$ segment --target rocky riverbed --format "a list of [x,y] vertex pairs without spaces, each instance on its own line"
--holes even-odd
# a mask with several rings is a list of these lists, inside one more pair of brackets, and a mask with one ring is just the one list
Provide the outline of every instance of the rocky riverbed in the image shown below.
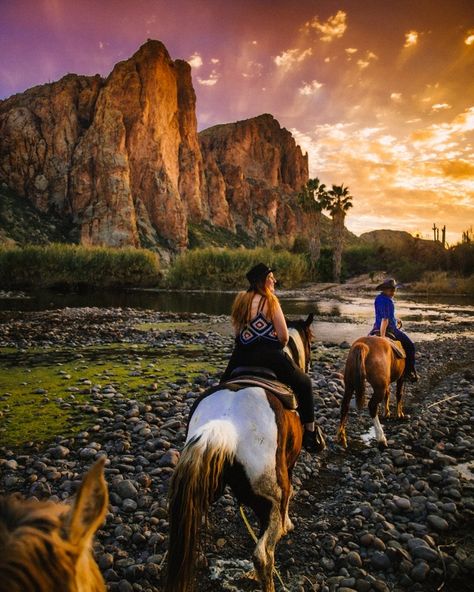
[[[110,591],[159,591],[166,561],[168,484],[183,444],[187,414],[197,396],[216,381],[232,346],[226,317],[199,315],[174,315],[129,309],[84,309],[11,314],[0,319],[0,492],[18,492],[41,499],[70,500],[86,470],[97,457],[105,454],[111,506],[106,522],[97,535],[96,554]],[[349,447],[346,451],[334,443],[343,388],[342,373],[348,345],[313,344],[312,376],[318,416],[331,444],[321,457],[302,452],[294,474],[295,496],[289,510],[296,529],[279,543],[276,560],[279,573],[287,591],[433,591],[462,592],[470,590],[474,571],[474,474],[473,457],[474,382],[473,363],[474,340],[464,324],[456,337],[419,343],[419,383],[406,389],[406,410],[411,417],[405,422],[387,421],[384,425],[390,448],[380,453],[371,437],[369,413],[351,410],[348,427]],[[234,499],[228,490],[212,509],[199,567],[197,591],[257,591],[256,583],[247,576],[253,545],[241,519]]]

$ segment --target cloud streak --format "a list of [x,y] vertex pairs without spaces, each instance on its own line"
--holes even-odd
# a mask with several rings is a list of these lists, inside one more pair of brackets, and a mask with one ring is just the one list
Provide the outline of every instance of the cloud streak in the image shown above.
[[312,48],[307,48],[302,50],[295,48],[293,49],[289,49],[276,56],[274,59],[274,63],[280,68],[284,70],[288,70],[296,64],[301,62],[307,58],[307,57],[311,56],[313,52]]

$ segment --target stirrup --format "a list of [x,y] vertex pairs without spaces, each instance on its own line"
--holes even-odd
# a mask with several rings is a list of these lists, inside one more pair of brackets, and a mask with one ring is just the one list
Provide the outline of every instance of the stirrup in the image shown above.
[[317,425],[315,425],[315,431],[304,430],[303,439],[303,445],[305,449],[309,452],[322,452],[326,447],[326,442],[324,434],[321,428]]
[[415,383],[418,381],[418,377],[417,373],[415,369],[413,369],[409,371],[404,373],[404,379],[408,381],[409,382]]

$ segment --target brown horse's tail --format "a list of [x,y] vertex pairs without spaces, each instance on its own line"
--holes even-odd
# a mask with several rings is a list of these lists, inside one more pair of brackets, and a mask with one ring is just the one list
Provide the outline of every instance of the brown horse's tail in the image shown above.
[[233,460],[237,446],[237,432],[229,421],[215,420],[207,423],[191,438],[184,448],[170,484],[169,505],[169,514],[170,530],[168,552],[168,563],[165,592],[187,592],[193,590],[193,580],[200,529],[203,518],[207,516],[208,508],[223,484],[223,474],[226,464]]
[[365,389],[366,373],[365,360],[370,348],[365,343],[359,342],[353,346],[348,357],[345,370],[345,379],[346,389],[348,389],[355,392],[357,408],[362,409],[365,404]]

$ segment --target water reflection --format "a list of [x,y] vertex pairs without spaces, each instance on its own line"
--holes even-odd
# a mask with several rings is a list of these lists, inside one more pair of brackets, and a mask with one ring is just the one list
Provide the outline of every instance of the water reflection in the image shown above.
[[[27,298],[0,298],[0,311],[35,311],[69,307],[130,308],[155,310],[165,312],[218,314],[229,315],[235,292],[223,292],[140,290],[116,290],[88,291],[80,293],[63,293],[44,290],[30,294]],[[282,293],[281,298],[283,308],[286,314],[303,316],[313,312],[318,317],[314,327],[317,340],[338,343],[345,341],[351,342],[370,331],[373,320],[373,296],[353,296],[335,297],[324,294],[319,295],[315,298],[287,296]],[[436,338],[436,323],[472,321],[474,317],[474,303],[472,297],[441,297],[437,302],[433,296],[429,298],[400,294],[397,298],[397,314],[404,320],[431,324],[432,333],[416,333],[416,329],[410,333],[415,340]]]

